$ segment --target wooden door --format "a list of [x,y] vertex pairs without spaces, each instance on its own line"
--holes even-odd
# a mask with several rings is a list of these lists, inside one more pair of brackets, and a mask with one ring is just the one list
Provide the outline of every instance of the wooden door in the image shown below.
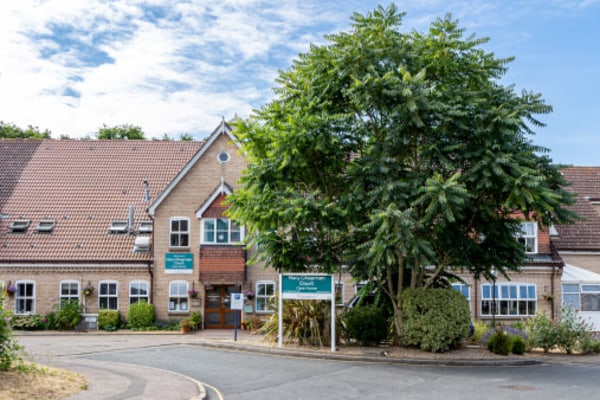
[[235,311],[231,310],[231,293],[239,292],[239,286],[235,285],[211,285],[206,287],[205,300],[205,328],[210,329],[233,329],[234,325]]

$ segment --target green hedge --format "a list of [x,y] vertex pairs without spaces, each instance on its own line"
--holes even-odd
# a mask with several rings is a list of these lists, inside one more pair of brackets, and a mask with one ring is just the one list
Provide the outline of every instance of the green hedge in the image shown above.
[[467,336],[469,331],[470,315],[469,305],[467,299],[457,291],[449,288],[439,289],[405,289],[402,296],[402,317],[403,327],[401,340],[404,345],[420,347],[423,351],[442,352],[457,347]]
[[101,309],[98,314],[98,329],[112,331],[116,330],[119,328],[121,321],[121,316],[118,310],[109,310]]
[[365,306],[357,306],[350,309],[343,314],[343,319],[347,333],[349,338],[358,340],[363,346],[372,345],[377,345],[383,340],[387,338],[388,334],[389,323],[384,312],[381,308],[374,305],[369,305]]
[[128,312],[128,321],[127,321],[129,328],[133,329],[144,328],[152,327],[154,323],[155,317],[155,313],[153,304],[149,304],[145,301],[141,301],[130,305]]

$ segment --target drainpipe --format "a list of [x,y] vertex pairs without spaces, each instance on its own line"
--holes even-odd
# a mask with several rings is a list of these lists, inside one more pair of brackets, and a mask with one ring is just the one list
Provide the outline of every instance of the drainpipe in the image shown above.
[[473,288],[473,294],[474,298],[473,305],[473,312],[475,321],[478,317],[478,311],[479,307],[478,298],[478,279],[474,277],[473,283],[474,281]]
[[555,264],[552,265],[551,282],[551,294],[552,298],[551,303],[551,317],[553,321],[555,318],[555,301],[554,303],[555,295],[555,286],[554,281],[556,272],[556,268]]
[[150,279],[149,302],[151,304],[155,304],[153,303],[154,287],[154,278],[153,269],[154,253],[155,249],[153,241],[154,237],[154,220],[152,216],[148,213],[148,215],[152,222],[152,233],[151,254],[150,259],[148,262],[148,271]]

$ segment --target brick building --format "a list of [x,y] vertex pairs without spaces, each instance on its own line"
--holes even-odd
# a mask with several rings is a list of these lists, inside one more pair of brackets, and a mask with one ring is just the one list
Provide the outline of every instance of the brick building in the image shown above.
[[[241,244],[247,232],[224,215],[227,195],[234,191],[246,162],[229,126],[223,121],[206,140],[199,142],[156,141],[0,140],[0,281],[17,289],[7,300],[7,306],[19,314],[44,314],[53,310],[62,299],[76,299],[84,304],[86,313],[92,316],[101,308],[116,309],[125,317],[130,303],[145,300],[154,304],[158,319],[180,318],[201,310],[206,328],[233,328],[233,315],[229,308],[230,293],[252,291],[255,297],[246,303],[244,313],[261,315],[267,312],[267,300],[277,292],[276,271],[246,264],[250,256]],[[469,285],[455,285],[469,298],[473,318],[522,319],[541,311],[555,315],[560,310],[563,261],[551,243],[549,231],[525,220],[520,238],[529,256],[520,274],[513,274],[510,281],[499,276],[494,283],[463,276]],[[357,289],[350,278],[340,284],[339,305],[348,302]],[[94,292],[86,295],[90,286]]]

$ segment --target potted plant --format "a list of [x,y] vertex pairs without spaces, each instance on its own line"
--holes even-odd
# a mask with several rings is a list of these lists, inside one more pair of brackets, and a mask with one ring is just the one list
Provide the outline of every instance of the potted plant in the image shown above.
[[14,295],[16,291],[16,287],[9,282],[9,284],[6,289],[6,291],[9,296],[13,296]]
[[192,288],[188,290],[188,295],[192,298],[194,299],[197,298],[199,293],[198,292],[193,286]]
[[249,300],[253,300],[255,296],[255,293],[251,290],[247,290],[245,293],[246,299]]
[[91,295],[94,291],[94,288],[89,282],[87,286],[83,288],[83,293],[85,297],[87,297]]
[[202,327],[203,317],[202,313],[198,311],[199,312],[192,312],[190,318],[192,322],[193,326],[193,330],[200,330]]
[[190,332],[194,324],[192,320],[189,318],[185,318],[180,320],[180,324],[181,332],[185,334]]

